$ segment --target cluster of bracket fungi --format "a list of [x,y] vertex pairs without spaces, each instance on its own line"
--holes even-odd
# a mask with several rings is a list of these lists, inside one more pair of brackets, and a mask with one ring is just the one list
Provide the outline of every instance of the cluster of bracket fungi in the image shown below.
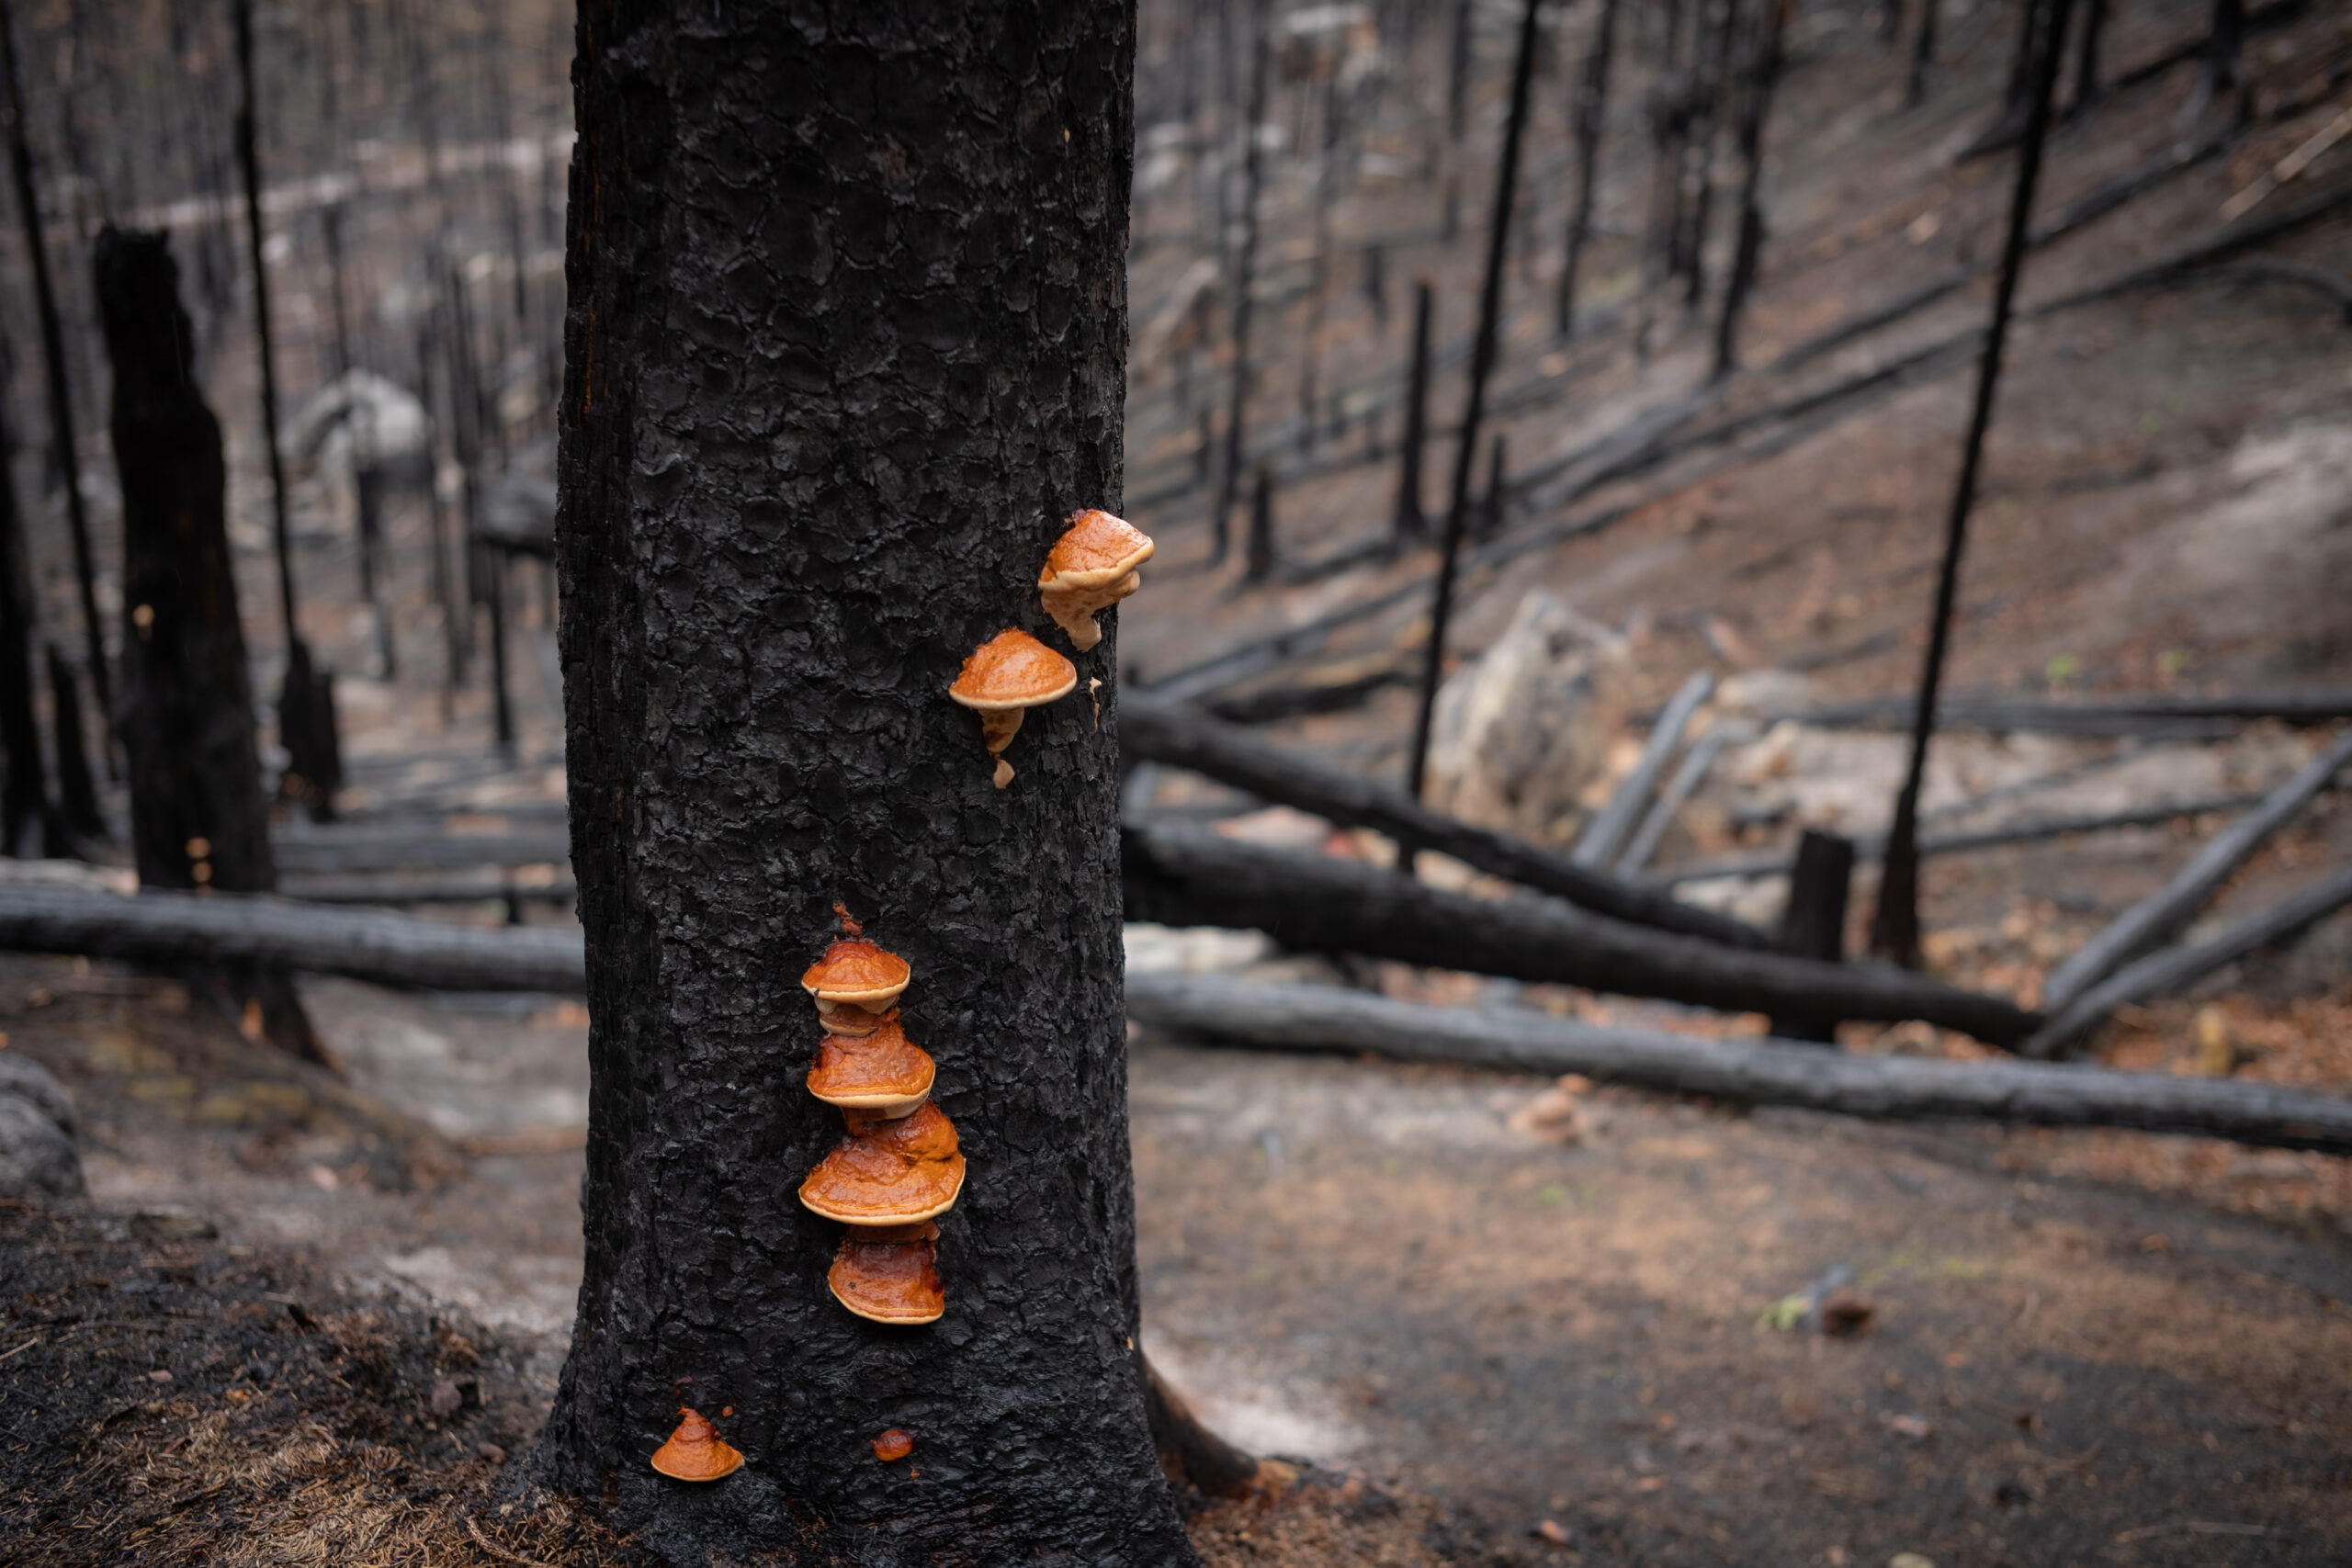
[[[806,1083],[812,1096],[842,1111],[846,1134],[800,1185],[800,1201],[812,1212],[847,1227],[827,1276],[831,1292],[850,1313],[878,1323],[910,1325],[933,1323],[945,1313],[945,1292],[936,1268],[937,1218],[954,1207],[966,1171],[955,1128],[930,1098],[936,1065],[904,1032],[896,1004],[912,978],[909,963],[867,940],[843,905],[834,905],[843,933],[802,976],[825,1032]],[[1101,642],[1098,613],[1136,592],[1139,567],[1154,554],[1154,541],[1125,521],[1097,508],[1073,513],[1036,580],[1043,607],[1081,654]],[[1014,775],[1003,754],[1020,728],[1025,709],[1058,700],[1077,687],[1076,666],[1028,632],[1008,627],[972,652],[948,692],[954,701],[979,714],[995,786],[1003,789]],[[650,1461],[658,1472],[686,1482],[717,1481],[739,1470],[744,1460],[698,1411],[681,1405],[679,1425]],[[895,1429],[874,1441],[878,1459],[900,1459],[913,1445]]]
[[879,1323],[919,1325],[944,1314],[946,1296],[935,1266],[936,1218],[953,1207],[964,1181],[965,1163],[952,1122],[929,1099],[936,1067],[928,1054],[906,1038],[895,1003],[912,977],[908,962],[868,941],[844,907],[835,905],[844,932],[804,975],[801,983],[814,999],[825,1036],[806,1083],[812,1095],[843,1111],[846,1135],[801,1183],[800,1199],[809,1211],[848,1226],[827,1278],[832,1294],[853,1314]]
[[[1139,587],[1138,567],[1154,554],[1155,542],[1125,521],[1097,508],[1073,513],[1039,573],[1038,585],[1042,604],[1080,653],[1095,648],[1102,635],[1096,615]],[[1077,670],[1069,660],[1024,630],[1007,627],[967,657],[948,694],[954,701],[980,714],[984,744],[994,761],[993,782],[1001,790],[1015,775],[1002,755],[1020,728],[1025,709],[1058,700],[1076,688]]]

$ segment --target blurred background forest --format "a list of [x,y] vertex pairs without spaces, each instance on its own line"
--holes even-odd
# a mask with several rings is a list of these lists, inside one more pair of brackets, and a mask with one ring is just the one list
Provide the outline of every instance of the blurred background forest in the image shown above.
[[[1826,960],[1867,951],[2023,148],[2040,159],[1918,809],[1920,968],[1947,987],[2071,1021],[2058,1053],[2120,1069],[2341,1097],[2352,1089],[2352,821],[2336,775],[2352,708],[2352,13],[2306,0],[1586,0],[1143,1],[1136,81],[1125,496],[1102,499],[1159,542],[1119,622],[1133,828],[1354,866],[1394,864],[1398,834],[1201,763],[1166,716],[1396,790],[1473,827]],[[1212,1507],[1195,1531],[1216,1562],[2312,1562],[2352,1535],[2352,1158],[2312,1138],[1860,1121],[1539,1074],[1234,1053],[1130,994],[1146,1321],[1155,1360],[1238,1443],[1378,1483],[1292,1515]],[[544,0],[319,0],[250,9],[263,317],[236,130],[247,90],[232,4],[9,0],[12,188],[0,237],[0,404],[45,799],[6,884],[127,891],[128,797],[96,687],[133,626],[92,252],[106,225],[169,231],[204,398],[225,428],[231,547],[284,894],[479,929],[572,927],[552,570],[573,16]],[[85,1244],[140,1278],[308,1314],[382,1355],[372,1399],[410,1479],[368,1471],[349,1434],[304,1461],[384,1503],[440,1465],[483,1487],[541,1411],[577,1292],[586,1013],[567,992],[300,980],[320,1060],[299,1064],[189,985],[98,961],[0,958],[0,1026],[77,1101],[88,1191],[139,1220]],[[1130,976],[1259,982],[1740,1045],[1800,1030],[1873,1061],[1992,1064],[2019,1043],[1900,1011],[1867,1019],[1609,991],[1544,967],[1305,940],[1131,886]],[[2160,934],[2196,959],[2076,1017],[2064,964],[2269,801],[2279,809]],[[283,1471],[169,1527],[359,1540]],[[155,1438],[109,1460],[58,1507],[126,1507],[105,1477],[214,1485]],[[87,1378],[230,1380],[244,1353],[139,1345]],[[1429,888],[1488,899],[1515,878],[1453,853],[1420,857]],[[1849,857],[1792,893],[1815,840]],[[282,491],[262,414],[269,356]]]

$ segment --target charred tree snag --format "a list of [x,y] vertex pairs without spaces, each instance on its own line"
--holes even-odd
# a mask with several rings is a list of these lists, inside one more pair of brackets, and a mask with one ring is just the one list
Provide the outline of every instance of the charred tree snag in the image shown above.
[[0,853],[19,858],[32,845],[38,853],[54,856],[62,852],[62,843],[48,793],[32,687],[32,602],[13,475],[6,470],[5,456],[14,448],[4,425],[0,423],[0,748],[5,748],[5,774],[0,774]]
[[[178,274],[164,233],[103,230],[95,247],[96,292],[114,379],[110,425],[122,493],[125,680],[119,727],[129,764],[132,844],[143,886],[266,893],[277,877],[255,742],[252,694],[225,522],[225,469],[219,423],[202,400],[194,372],[190,322],[178,299]],[[286,971],[244,966],[215,976],[232,1003],[282,1048],[325,1063]]]
[[1427,532],[1427,520],[1422,502],[1424,453],[1427,443],[1429,388],[1432,352],[1433,284],[1425,273],[1416,279],[1414,340],[1399,455],[1399,475],[1392,548],[1400,548],[1408,541],[1420,539]]
[[1239,252],[1236,262],[1232,321],[1232,374],[1224,453],[1214,512],[1213,566],[1222,566],[1230,549],[1230,513],[1238,496],[1246,448],[1247,403],[1251,384],[1250,343],[1255,265],[1260,238],[1260,212],[1262,185],[1262,152],[1258,131],[1266,111],[1270,45],[1262,6],[1257,17],[1249,101],[1244,122],[1244,194]]
[[111,835],[98,804],[81,724],[81,694],[73,670],[60,649],[52,643],[46,649],[51,691],[53,750],[57,773],[59,807],[65,829],[86,842],[104,841]]
[[1586,58],[1574,107],[1574,132],[1577,164],[1576,194],[1570,210],[1557,302],[1557,333],[1564,338],[1574,333],[1575,293],[1584,248],[1589,235],[1597,189],[1599,152],[1606,119],[1610,66],[1620,0],[1602,0],[1593,41]]
[[[1114,611],[1079,663],[1080,691],[1027,715],[1013,786],[993,789],[968,713],[947,695],[966,655],[1010,626],[1064,645],[1039,602],[1037,575],[1073,508],[1120,506],[1133,11],[1062,0],[1010,7],[893,0],[797,18],[781,6],[589,3],[578,21],[557,540],[573,856],[586,942],[592,1088],[582,1208],[588,1245],[575,1336],[534,1468],[673,1562],[777,1554],[795,1562],[1190,1564],[1131,1358],[1138,1314],[1121,998]],[[887,1327],[843,1312],[825,1285],[841,1231],[803,1209],[794,1186],[842,1134],[840,1114],[797,1089],[819,1039],[798,976],[836,932],[836,899],[922,977],[902,1001],[905,1030],[937,1059],[936,1104],[955,1125],[968,1174],[936,1247],[950,1310],[928,1327]],[[673,1380],[687,1376],[745,1466],[691,1493],[647,1465],[677,1418]],[[912,1432],[917,1485],[870,1446],[888,1428]]]
[[[2030,110],[2027,114],[1991,321],[1979,363],[1978,378],[1947,531],[1916,710],[1908,770],[1895,804],[1871,937],[1872,951],[1899,964],[1915,964],[1919,942],[1917,811],[1966,537],[1986,433],[1991,422],[2006,340],[2030,231],[2030,212],[2051,115],[2051,99],[2071,0],[2031,0],[2024,27],[2047,40],[2032,65]],[[2036,20],[2045,5],[2050,14],[2045,25]]]
[[1924,100],[1928,73],[1934,63],[1937,43],[1938,11],[1940,0],[1922,0],[1921,13],[1914,44],[1905,86],[1905,102],[1906,107],[1917,107]]
[[1761,202],[1764,129],[1781,67],[1782,39],[1787,13],[1794,0],[1761,0],[1763,10],[1739,135],[1743,178],[1733,260],[1720,314],[1715,346],[1714,378],[1722,379],[1738,367],[1737,334],[1740,317],[1755,284],[1760,261],[1765,228]]
[[[1788,900],[1775,935],[1775,947],[1788,954],[1836,963],[1844,958],[1844,935],[1856,847],[1851,840],[1808,829],[1803,833],[1791,872]],[[1780,1038],[1835,1043],[1837,1019],[1789,1016],[1772,1018],[1768,1032]]]
[[79,482],[80,466],[62,329],[49,266],[13,36],[13,7],[0,4],[0,68],[6,72],[12,176],[34,288],[34,300],[40,323],[53,458],[65,489],[68,524],[73,540],[87,658],[101,717],[110,727],[113,714],[112,685],[105,654],[103,626],[95,594],[96,569],[85,507]]
[[1447,632],[1460,553],[1470,518],[1472,484],[1488,378],[1498,355],[1503,276],[1537,44],[1540,0],[1525,0],[1517,47],[1510,106],[1489,226],[1489,244],[1470,370],[1466,405],[1460,430],[1446,515],[1443,549],[1433,593],[1432,615],[1408,767],[1408,792],[1418,800],[1423,793],[1434,705],[1442,673]]
[[2103,92],[2099,73],[2102,37],[2109,8],[2109,0],[2085,0],[2084,29],[2077,60],[2077,67],[2066,117],[2071,120],[2086,113],[2096,105]]
[[[279,702],[280,739],[288,755],[287,790],[322,821],[333,819],[332,793],[339,750],[332,734],[332,697],[322,705],[321,687],[300,632],[293,568],[288,498],[280,446],[270,298],[263,222],[257,124],[257,86],[254,59],[252,0],[233,0],[232,11],[240,93],[234,121],[234,143],[244,191],[245,237],[253,276],[255,343],[261,393],[261,421],[270,483],[279,605],[288,651]],[[329,730],[321,734],[322,706]]]

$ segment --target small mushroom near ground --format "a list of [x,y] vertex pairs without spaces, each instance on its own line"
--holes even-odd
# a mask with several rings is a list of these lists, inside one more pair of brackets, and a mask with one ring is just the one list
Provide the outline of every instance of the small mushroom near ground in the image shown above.
[[[822,957],[804,973],[801,984],[812,996],[829,1031],[842,1033],[865,1032],[877,1026],[911,979],[911,967],[904,959],[863,938],[862,928],[841,903],[834,905],[845,936],[831,943]],[[837,1016],[843,1021],[838,1030],[832,1021]]]
[[819,1060],[808,1076],[807,1088],[816,1099],[848,1111],[860,1111],[888,1119],[908,1116],[926,1100],[935,1076],[935,1064],[927,1053],[907,1039],[894,1011],[877,1027],[864,1034],[828,1033],[820,1045]]
[[652,1455],[650,1463],[659,1472],[677,1480],[700,1483],[720,1480],[741,1467],[745,1456],[720,1438],[708,1420],[693,1408],[681,1406],[679,1423],[669,1439]]
[[1039,575],[1038,584],[1044,607],[1070,637],[1073,647],[1081,653],[1098,645],[1102,635],[1095,615],[1136,592],[1140,583],[1136,569],[1153,556],[1154,540],[1124,520],[1097,508],[1072,513],[1067,529],[1052,549]]
[[936,1268],[937,1224],[928,1221],[904,1226],[854,1227],[846,1230],[827,1279],[831,1292],[850,1313],[871,1321],[901,1325],[918,1325],[937,1320],[945,1311],[945,1292]]
[[967,1168],[953,1124],[935,1104],[927,1100],[910,1114],[889,1120],[854,1110],[844,1111],[848,1134],[806,1179],[799,1190],[804,1206],[821,1216],[853,1225],[896,1226],[933,1219],[954,1207]]
[[892,1462],[904,1458],[912,1452],[913,1436],[902,1429],[891,1428],[872,1440],[872,1447],[876,1458],[883,1462]]
[[999,790],[1010,784],[1014,772],[1001,757],[1020,728],[1025,709],[1059,699],[1076,687],[1077,671],[1069,661],[1024,631],[1009,627],[975,650],[965,661],[948,694],[954,701],[980,714],[984,744],[997,760],[992,780]]

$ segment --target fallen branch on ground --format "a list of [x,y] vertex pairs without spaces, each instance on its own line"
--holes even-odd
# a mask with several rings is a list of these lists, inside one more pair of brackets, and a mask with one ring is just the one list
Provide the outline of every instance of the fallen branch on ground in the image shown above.
[[2044,983],[2044,996],[2051,1009],[2061,1010],[2112,972],[2184,930],[2205,903],[2235,869],[2328,784],[2335,773],[2352,760],[2352,732],[2347,732],[2327,751],[2263,799],[2259,806],[2219,833],[2159,890],[2132,907],[2055,969]]
[[[2297,726],[2319,726],[2352,718],[2352,690],[2339,688],[2296,692],[2255,692],[2206,696],[2157,694],[2122,694],[2086,700],[2041,703],[1955,696],[1939,703],[1937,729],[1973,728],[1989,732],[2119,734],[2132,732],[2128,726],[2211,719],[2247,721],[2272,719]],[[1812,727],[1838,728],[1905,728],[1910,723],[1916,697],[1889,696],[1766,713],[1765,721],[1791,720]]]
[[343,874],[391,871],[458,870],[479,867],[571,863],[569,829],[559,827],[521,832],[472,835],[363,829],[276,839],[273,851],[279,874]]
[[0,950],[86,955],[162,964],[260,962],[303,973],[339,975],[389,985],[442,989],[581,992],[586,981],[582,941],[578,930],[538,928],[482,929],[381,912],[328,908],[261,895],[142,893],[134,897],[31,886],[0,886]]
[[1767,943],[1763,933],[1737,920],[1577,865],[1558,855],[1437,813],[1393,789],[1306,756],[1271,746],[1191,709],[1128,692],[1119,701],[1121,747],[1132,758],[1183,768],[1273,802],[1311,813],[1342,826],[1374,829],[1396,840],[1402,852],[1435,851],[1491,874],[1559,897],[1577,906],[1630,922],[1739,947],[1760,949]]
[[2045,1060],[2056,1057],[2119,1008],[2177,991],[2255,949],[2284,940],[2352,903],[2352,869],[2346,869],[2272,906],[2233,920],[2201,942],[2162,950],[2126,966],[2077,997],[2020,1047],[2020,1054]]
[[1516,1010],[1453,1010],[1399,1002],[1335,987],[1241,982],[1222,977],[1144,974],[1126,977],[1127,1016],[1145,1024],[1265,1049],[1297,1052],[1374,1052],[1403,1061],[1448,1063],[1550,1076],[1570,1073],[1673,1093],[1702,1095],[1747,1104],[1783,1105],[1874,1119],[1972,1119],[2022,1125],[2104,1126],[2222,1137],[2254,1145],[2352,1154],[2352,1101],[2236,1079],[2188,1078],[2075,1066],[1862,1056],[1781,1041],[1715,1041],[1661,1032],[1594,1027]]
[[[2126,811],[2032,820],[1999,827],[1943,831],[1921,835],[1917,851],[1923,855],[1957,853],[2090,832],[2154,826],[2216,811],[2242,809],[2258,802],[2259,796],[2236,795],[2134,808]],[[1793,846],[1747,855],[1727,856],[1684,863],[1657,874],[1653,885],[1667,887],[1720,876],[1758,876],[1786,873],[1795,850]],[[1857,861],[1866,863],[1880,860],[1884,851],[1885,834],[1874,833],[1856,838]]]
[[1837,964],[1719,944],[1607,918],[1555,899],[1529,897],[1487,899],[1437,890],[1392,871],[1333,857],[1272,850],[1191,828],[1122,829],[1122,854],[1128,919],[1261,930],[1294,952],[1353,953],[1428,966],[1578,987],[1739,1012],[1884,1021],[1920,1019],[1997,1044],[2015,1043],[2036,1030],[2040,1018],[1998,998],[1958,989],[1890,965]]

